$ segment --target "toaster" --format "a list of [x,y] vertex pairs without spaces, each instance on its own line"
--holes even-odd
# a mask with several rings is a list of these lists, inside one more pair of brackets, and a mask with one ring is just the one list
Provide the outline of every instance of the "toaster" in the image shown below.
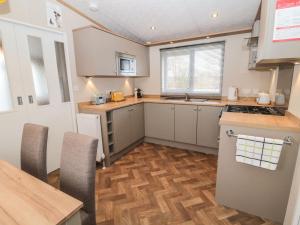
[[269,105],[271,103],[271,99],[269,94],[267,93],[262,93],[264,92],[260,93],[259,92],[258,96],[257,100],[256,98],[257,104],[264,105]]
[[106,103],[106,95],[97,95],[93,97],[92,98],[92,104],[94,105],[98,105]]
[[112,92],[111,95],[111,101],[116,102],[122,101],[125,100],[124,94],[123,92],[115,91],[117,92]]

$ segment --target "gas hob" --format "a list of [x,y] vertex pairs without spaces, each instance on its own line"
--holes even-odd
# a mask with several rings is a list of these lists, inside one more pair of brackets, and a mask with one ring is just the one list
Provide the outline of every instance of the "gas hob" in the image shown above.
[[277,107],[259,106],[253,106],[235,105],[228,105],[224,107],[224,112],[236,112],[241,113],[258,114],[267,115],[284,116],[285,114],[285,109],[283,108]]

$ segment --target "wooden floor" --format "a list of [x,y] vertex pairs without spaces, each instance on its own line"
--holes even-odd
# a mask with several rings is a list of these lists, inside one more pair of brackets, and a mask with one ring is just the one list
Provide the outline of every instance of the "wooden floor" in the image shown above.
[[[196,225],[272,225],[272,223],[257,217],[218,205],[214,199],[216,180],[217,157],[215,156],[181,150],[163,146],[148,144],[142,144],[134,150],[126,155],[112,166],[105,170],[97,169],[96,186],[97,225],[163,225],[167,224]],[[56,186],[59,182],[57,176],[53,175],[49,177],[49,182]]]

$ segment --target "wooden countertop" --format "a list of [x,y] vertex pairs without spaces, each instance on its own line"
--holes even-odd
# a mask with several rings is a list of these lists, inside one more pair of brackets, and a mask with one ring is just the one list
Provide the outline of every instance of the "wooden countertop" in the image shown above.
[[83,204],[79,201],[47,184],[16,168],[7,162],[0,160],[0,225],[57,225],[62,224],[79,211]]
[[220,120],[220,125],[229,125],[256,128],[268,129],[285,131],[300,132],[300,120],[288,112],[287,112],[285,116],[278,116],[266,115],[254,114],[238,113],[228,112],[224,112]]
[[[285,116],[279,116],[252,114],[225,112],[220,120],[220,125],[234,125],[239,126],[259,128],[274,129],[291,131],[300,132],[300,120],[293,116],[289,113]],[[166,100],[165,98],[155,97],[148,97],[137,99],[133,97],[128,97],[125,101],[119,102],[110,102],[105,104],[99,105],[92,105],[88,102],[80,103],[78,104],[79,112],[86,113],[97,113],[109,111],[124,107],[133,105],[141,103],[150,103],[173,104],[183,104],[205,106],[209,106],[222,107],[226,105],[240,105],[259,106],[253,98],[239,100],[235,102],[230,101],[226,100],[209,100],[205,102],[186,102],[182,100]]]
[[86,102],[80,103],[78,104],[79,110],[80,112],[87,113],[93,113],[110,111],[116,109],[141,103],[151,103],[172,104],[185,104],[190,105],[211,106],[222,107],[229,104],[232,105],[252,105],[257,106],[257,103],[252,99],[245,100],[245,99],[234,102],[229,101],[225,100],[210,100],[203,102],[187,102],[183,100],[167,100],[163,98],[157,97],[150,97],[142,98],[138,99],[133,97],[128,97],[125,101],[119,102],[110,102],[105,104],[99,105],[91,105],[90,102]]

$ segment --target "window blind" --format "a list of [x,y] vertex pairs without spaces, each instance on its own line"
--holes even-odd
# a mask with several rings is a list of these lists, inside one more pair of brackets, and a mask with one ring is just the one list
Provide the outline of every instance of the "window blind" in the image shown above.
[[162,94],[168,95],[169,94],[182,94],[187,93],[205,96],[221,96],[224,59],[224,54],[225,42],[216,42],[214,43],[180,47],[165,49],[161,49],[161,64]]

